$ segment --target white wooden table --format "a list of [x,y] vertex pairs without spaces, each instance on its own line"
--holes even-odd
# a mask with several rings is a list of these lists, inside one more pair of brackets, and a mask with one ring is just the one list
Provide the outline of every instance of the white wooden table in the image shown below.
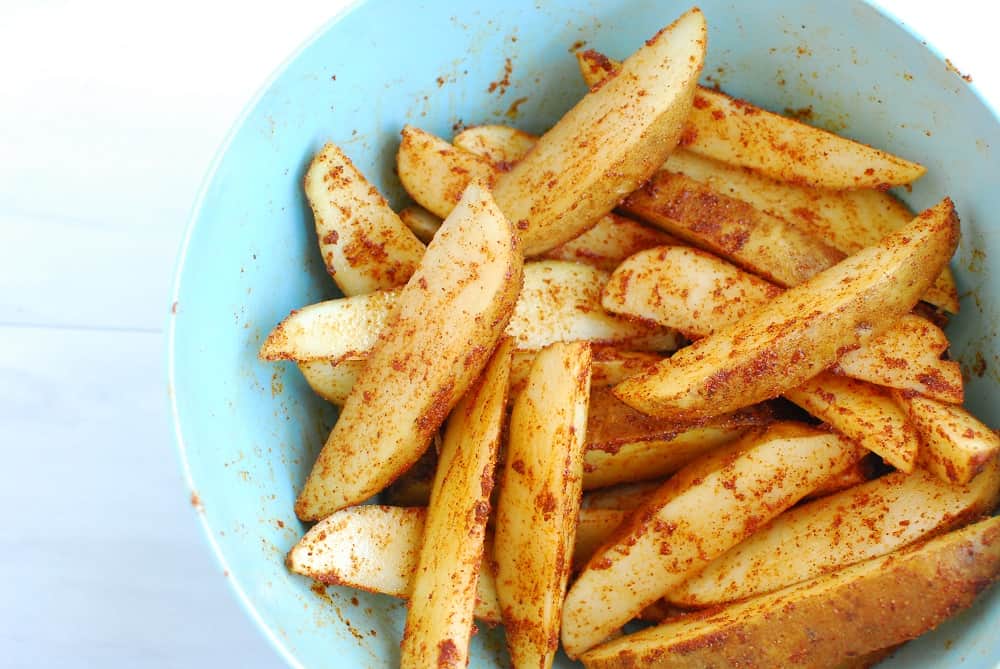
[[[347,2],[343,0],[135,3],[118,0],[1,0],[0,5],[0,442],[4,459],[0,471],[0,666],[9,667],[278,667],[281,662],[241,611],[202,539],[182,481],[167,426],[162,335],[174,257],[194,196],[214,151],[247,100],[289,53]],[[967,0],[946,3],[885,0],[884,4],[940,47],[994,101],[1000,103],[990,3]]]

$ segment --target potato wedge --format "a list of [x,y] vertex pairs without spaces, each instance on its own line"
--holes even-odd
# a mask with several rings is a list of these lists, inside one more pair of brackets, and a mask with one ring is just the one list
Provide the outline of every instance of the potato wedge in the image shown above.
[[338,362],[334,362],[329,359],[304,360],[297,365],[309,385],[319,396],[328,401],[339,406],[345,402],[365,364],[365,360],[355,359],[349,359]]
[[[878,242],[881,238],[912,221],[913,215],[905,205],[891,195],[879,190],[855,190],[835,191],[810,188],[776,181],[756,174],[744,168],[731,166],[680,148],[670,155],[664,165],[665,170],[683,174],[708,186],[718,192],[750,204],[757,209],[780,217],[800,227],[844,253],[849,255]],[[956,286],[950,269],[946,267],[921,299],[952,313],[957,313],[959,306]]]
[[294,311],[271,331],[260,350],[259,357],[267,361],[288,360],[303,362],[319,360],[335,365],[345,360],[366,358],[388,320],[391,312],[397,301],[399,291],[381,291],[368,294],[320,302]]
[[583,233],[617,205],[623,195],[633,191],[658,169],[670,152],[676,147],[683,124],[691,111],[692,96],[704,62],[707,34],[704,15],[694,8],[657,33],[623,63],[619,72],[591,91],[542,136],[529,153],[496,179],[494,194],[504,213],[520,229],[525,255],[539,255]]
[[555,342],[585,340],[597,343],[613,344],[622,348],[650,351],[672,351],[680,345],[681,339],[676,331],[636,322],[609,314],[601,307],[601,293],[610,275],[588,266],[564,261],[539,261],[525,264],[523,287],[507,331],[519,349],[536,350]]
[[629,515],[628,511],[615,509],[595,508],[581,511],[575,534],[575,545],[572,562],[572,571],[580,571],[597,549],[604,544],[607,540]]
[[591,490],[621,483],[659,479],[675,472],[700,456],[738,439],[754,426],[751,420],[749,424],[728,424],[728,416],[746,415],[735,413],[713,419],[702,425],[690,428],[670,438],[637,441],[619,444],[589,443],[584,458],[584,490]]
[[425,244],[430,243],[442,223],[442,219],[436,216],[418,205],[412,205],[405,208],[399,212],[399,218],[414,234],[417,238]]
[[328,142],[314,158],[304,177],[304,190],[313,213],[320,250],[329,273],[345,296],[360,295],[404,285],[416,269],[424,252],[424,246],[392,210],[382,195],[370,184],[339,147]]
[[501,343],[479,380],[469,388],[452,413],[447,425],[426,516],[418,565],[414,576],[401,649],[401,667],[431,667],[464,669],[467,663],[479,571],[483,558],[483,546],[502,426],[505,419],[508,383],[513,345],[509,339]]
[[621,203],[622,210],[691,244],[712,252],[783,287],[798,285],[843,259],[845,254],[824,243],[821,239],[778,217],[759,210],[749,204],[718,192],[705,184],[678,173],[661,170]]
[[904,472],[912,472],[919,455],[919,440],[914,427],[895,403],[889,391],[877,386],[827,372],[824,372],[785,392],[784,397],[830,425],[842,434],[882,457],[891,465]]
[[491,185],[498,173],[489,160],[453,146],[446,141],[408,124],[401,132],[402,139],[397,154],[397,171],[403,187],[412,198],[427,211],[440,218],[445,219],[458,203],[468,185],[473,182]]
[[480,372],[506,328],[520,288],[522,260],[511,225],[495,205],[488,192],[474,184],[469,186],[458,206],[429,245],[419,267],[400,294],[390,322],[385,326],[297,500],[296,512],[302,520],[317,520],[340,508],[363,501],[386,486],[419,458],[453,406]]
[[539,140],[536,136],[508,126],[500,125],[482,125],[465,129],[454,136],[452,144],[457,147],[486,158],[501,169],[508,169],[515,163],[522,159]]
[[429,503],[437,469],[442,442],[440,431],[433,439],[432,444],[414,464],[382,491],[379,495],[379,499],[382,504],[395,506],[412,507],[426,507]]
[[[419,559],[427,509],[420,507],[406,507],[363,505],[339,510],[313,526],[291,550],[286,559],[288,570],[326,584],[341,585],[402,598],[409,598]],[[501,619],[494,578],[488,561],[484,560],[480,569],[476,589],[475,617],[491,624],[499,624]]]
[[912,314],[906,314],[880,335],[871,338],[864,347],[844,353],[838,360],[834,371],[879,385],[919,394],[948,404],[962,404],[964,397],[964,387],[959,362],[940,358],[948,350],[949,342],[941,329],[926,319]]
[[592,227],[578,236],[544,253],[541,257],[545,259],[570,261],[588,265],[604,271],[612,271],[625,259],[642,250],[670,244],[679,245],[684,243],[670,235],[620,215],[612,213],[604,216]]
[[1000,452],[1000,436],[961,407],[941,403],[927,398],[910,396],[904,393],[894,392],[893,397],[917,431],[921,444],[921,465],[945,481],[960,485],[968,483],[989,463],[995,460]]
[[704,417],[731,411],[778,395],[812,377],[835,362],[844,351],[864,344],[871,336],[879,334],[916,304],[921,294],[952,256],[958,241],[958,220],[951,201],[947,199],[918,216],[911,224],[770,301],[763,308],[678,352],[652,371],[627,379],[614,388],[616,396],[644,413],[680,419]]
[[608,509],[612,510],[631,511],[645,503],[648,499],[665,481],[661,480],[626,483],[584,493],[581,504],[581,509],[600,510]]
[[686,668],[713,666],[744,666],[767,667],[787,666],[792,656],[796,667],[824,669],[837,661],[908,640],[927,631],[972,603],[976,595],[996,580],[1000,569],[1000,518],[992,518],[899,552],[869,560],[799,585],[748,600],[720,610],[693,615],[618,639],[584,654],[583,660],[588,669],[607,669],[623,667]]
[[[592,345],[592,362],[591,383],[592,393],[617,383],[659,362],[664,357],[655,353],[623,350],[614,346],[606,345]],[[521,392],[527,383],[537,352],[533,350],[517,350],[513,356],[510,380],[510,391],[509,396],[511,401]]]
[[782,588],[863,560],[889,553],[927,537],[956,528],[993,510],[1000,498],[1000,467],[994,462],[968,485],[958,486],[945,483],[920,468],[910,474],[896,472],[790,510],[715,560],[702,572],[666,595],[668,601],[683,606],[702,607],[731,602]]
[[805,497],[804,501],[822,498],[865,483],[876,478],[879,464],[874,454],[869,454],[831,477],[816,489]]
[[564,650],[572,658],[601,642],[638,612],[702,569],[713,559],[752,534],[758,527],[791,506],[830,476],[861,456],[858,448],[838,435],[822,432],[797,423],[780,423],[714,451],[685,467],[653,494],[649,501],[637,510],[604,547],[597,552],[570,589],[564,605],[562,635]]
[[556,343],[537,354],[527,385],[515,402],[511,414],[504,474],[500,485],[496,511],[494,560],[496,565],[497,589],[509,650],[514,666],[549,668],[557,650],[562,603],[571,566],[575,533],[581,497],[583,448],[590,388],[591,350],[586,342]]
[[[734,165],[752,169],[771,178],[796,184],[832,189],[880,188],[911,183],[927,172],[924,166],[888,153],[763,109],[715,90],[699,87],[695,95],[693,108],[682,139],[682,145],[690,151]],[[621,69],[621,65],[596,52],[588,50],[576,53],[581,72],[588,86],[597,86]]]

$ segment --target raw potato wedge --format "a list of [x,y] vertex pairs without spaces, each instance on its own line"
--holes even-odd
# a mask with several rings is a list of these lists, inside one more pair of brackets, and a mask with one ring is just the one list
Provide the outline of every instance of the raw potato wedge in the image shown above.
[[603,217],[592,227],[577,237],[545,253],[541,257],[546,259],[571,261],[592,266],[603,271],[612,271],[625,259],[642,250],[670,244],[683,244],[679,240],[661,231],[645,226],[634,220],[612,213]]
[[340,148],[329,142],[314,158],[304,178],[304,190],[313,213],[320,250],[329,273],[345,296],[359,295],[403,285],[415,271],[424,252],[424,246],[392,210],[377,189],[366,180]]
[[682,419],[715,415],[772,398],[798,385],[833,364],[845,350],[863,345],[871,336],[879,334],[914,306],[922,293],[950,258],[958,242],[958,219],[948,198],[917,217],[911,224],[775,298],[759,310],[678,352],[651,371],[626,380],[614,388],[616,396],[644,413]]
[[[735,167],[680,149],[670,155],[664,165],[665,170],[683,174],[708,186],[718,192],[753,205],[757,209],[780,217],[800,227],[844,253],[849,255],[876,243],[882,238],[910,222],[914,215],[905,205],[891,195],[879,190],[855,190],[835,191],[810,188],[776,181],[739,167]],[[953,314],[959,310],[957,290],[950,269],[946,267],[922,297],[926,301]]]
[[445,433],[426,517],[418,564],[413,582],[401,649],[401,667],[465,669],[467,663],[479,571],[483,558],[483,545],[502,426],[505,416],[508,383],[513,345],[507,339],[499,347],[477,383],[473,384],[452,412]]
[[[286,564],[289,570],[325,584],[349,586],[369,592],[380,593],[402,598],[409,598],[418,564],[427,510],[422,507],[405,507],[364,505],[343,509],[332,514],[312,527],[287,555]],[[476,589],[475,617],[491,624],[499,624],[501,619],[494,577],[485,559],[480,569]]]
[[907,313],[889,329],[868,341],[864,347],[842,354],[833,370],[850,377],[934,399],[951,404],[961,404],[964,399],[964,386],[959,362],[940,358],[948,350],[949,342],[941,329],[923,317]]
[[397,171],[403,187],[412,198],[427,211],[442,219],[447,218],[462,196],[467,186],[473,182],[491,185],[498,172],[489,160],[453,146],[448,142],[418,128],[406,125],[401,132],[402,139],[397,154]]
[[812,500],[822,498],[865,483],[875,478],[877,474],[878,465],[875,454],[870,454],[830,478],[815,490],[805,497],[804,500]]
[[429,504],[431,492],[434,484],[442,442],[440,431],[435,437],[431,445],[417,461],[405,472],[382,491],[379,495],[380,502],[387,505],[409,507],[425,507]]
[[712,252],[783,287],[798,285],[843,259],[846,255],[783,219],[759,210],[749,204],[714,191],[711,187],[681,174],[665,171],[659,172],[621,203],[622,210],[691,244]]
[[305,379],[310,386],[319,396],[328,401],[339,406],[344,404],[365,364],[364,360],[347,359],[338,363],[327,359],[317,359],[300,362],[298,366]]
[[717,611],[693,615],[618,639],[590,652],[582,658],[587,669],[606,669],[632,667],[691,669],[710,666],[782,667],[794,656],[794,667],[824,669],[838,661],[909,640],[931,629],[970,604],[979,593],[995,581],[1000,571],[1000,517],[986,520],[900,552],[869,560],[802,584],[745,601]]
[[[682,338],[676,331],[608,314],[601,305],[601,294],[610,275],[589,266],[563,261],[541,261],[525,264],[523,270],[523,287],[518,297],[515,312],[506,330],[520,350],[537,350],[557,341],[584,340],[642,351],[673,351],[681,344]],[[260,358],[267,360],[288,359],[303,362],[319,360],[335,365],[347,360],[364,360],[368,357],[399,298],[399,290],[322,302],[294,311],[271,332],[261,349]]]
[[527,256],[539,255],[581,234],[614,208],[622,198],[649,178],[677,145],[684,121],[690,115],[693,93],[703,65],[708,32],[702,12],[693,8],[651,38],[623,63],[619,72],[591,91],[542,136],[528,154],[497,178],[493,192],[502,210],[521,232],[524,252]]
[[465,129],[454,136],[452,142],[455,146],[486,158],[492,163],[503,169],[507,169],[515,163],[522,159],[538,141],[537,137],[523,131],[505,125],[483,125]]
[[667,600],[682,606],[705,607],[734,601],[779,589],[866,559],[886,554],[925,538],[960,526],[992,511],[1000,497],[1000,467],[994,462],[968,485],[960,486],[944,483],[928,472],[918,469],[911,474],[897,472],[790,510],[712,562],[704,571],[667,594]]
[[629,515],[628,511],[615,509],[595,508],[581,511],[575,534],[575,546],[573,555],[572,566],[573,571],[579,571],[589,560],[597,549],[607,540]]
[[564,650],[573,658],[601,642],[645,608],[691,576],[702,570],[710,561],[753,533],[758,527],[797,502],[826,479],[861,456],[858,448],[838,435],[822,432],[797,423],[780,423],[706,455],[681,470],[640,507],[601,550],[596,553],[570,589],[564,605],[562,635]]
[[[715,90],[698,87],[681,143],[687,150],[733,165],[749,168],[771,178],[792,183],[830,189],[880,188],[911,183],[927,172],[924,166],[888,153],[763,109]],[[577,52],[581,73],[588,86],[598,86],[623,66],[594,51]]]
[[382,291],[369,294],[325,301],[295,310],[271,331],[258,354],[263,361],[293,360],[299,363],[316,360],[337,364],[344,360],[365,358],[377,340],[379,332],[383,329],[398,298],[398,291]]
[[296,512],[302,520],[316,520],[346,506],[363,501],[389,484],[419,458],[453,406],[486,364],[509,321],[521,284],[522,260],[511,225],[495,205],[488,192],[473,183],[430,244],[415,274],[401,291],[390,321],[384,328],[296,502]]
[[525,264],[523,287],[507,331],[519,349],[538,350],[554,342],[584,340],[596,343],[614,344],[622,348],[650,351],[673,351],[681,344],[681,338],[675,331],[634,321],[609,314],[601,305],[601,294],[610,275],[587,265],[562,261],[539,261]]
[[399,217],[404,224],[412,231],[417,238],[425,244],[430,243],[442,223],[442,219],[436,216],[418,205],[412,205],[405,208],[399,212]]
[[575,533],[581,497],[583,446],[589,396],[591,356],[588,343],[554,344],[538,354],[527,385],[517,399],[511,413],[504,474],[499,490],[496,513],[494,559],[496,565],[497,587],[509,652],[515,667],[550,668],[558,645],[560,616],[571,564]]
[[631,511],[645,503],[654,491],[663,485],[664,480],[657,480],[617,485],[594,491],[584,493],[581,504],[581,509],[598,510],[608,509],[626,511]]
[[[606,345],[592,345],[592,364],[591,383],[592,393],[617,383],[659,362],[664,357],[655,353],[623,350],[614,346]],[[537,353],[533,350],[519,350],[514,353],[511,370],[509,395],[511,401],[522,391],[526,384]]]
[[921,444],[921,465],[945,481],[961,485],[969,482],[990,462],[995,460],[1000,452],[1000,436],[962,408],[921,397],[913,397],[903,393],[893,392],[894,398],[918,433]]
[[897,406],[888,390],[877,386],[827,372],[824,372],[785,392],[784,397],[830,425],[842,434],[882,457],[891,465],[904,472],[912,472],[919,457],[919,441],[916,431],[901,409]]

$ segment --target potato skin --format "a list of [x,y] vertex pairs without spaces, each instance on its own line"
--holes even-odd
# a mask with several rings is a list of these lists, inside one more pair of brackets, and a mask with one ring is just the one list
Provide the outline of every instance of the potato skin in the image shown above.
[[900,552],[871,560],[820,578],[711,613],[698,614],[610,642],[585,654],[582,659],[589,669],[635,668],[688,669],[727,666],[752,667],[786,667],[825,669],[837,660],[850,658],[913,638],[929,630],[972,603],[977,595],[997,580],[1000,569],[1000,518],[993,518]]

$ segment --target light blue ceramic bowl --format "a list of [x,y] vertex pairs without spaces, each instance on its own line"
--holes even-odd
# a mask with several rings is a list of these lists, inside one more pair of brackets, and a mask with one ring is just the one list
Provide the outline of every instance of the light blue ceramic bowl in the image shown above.
[[[263,337],[290,309],[337,295],[317,252],[311,217],[300,187],[308,160],[325,141],[337,141],[396,206],[404,201],[393,167],[400,127],[409,122],[448,138],[455,123],[511,122],[504,112],[523,97],[515,123],[526,130],[542,132],[584,93],[569,47],[581,41],[620,58],[682,12],[689,3],[660,0],[507,0],[503,3],[372,0],[338,17],[295,55],[248,108],[210,170],[181,250],[169,329],[170,394],[178,444],[205,531],[239,598],[282,655],[296,667],[379,667],[396,663],[405,610],[397,600],[333,587],[320,592],[284,569],[283,556],[305,529],[293,514],[293,501],[336,414],[310,392],[293,366],[264,364],[255,356]],[[1000,202],[997,119],[972,88],[914,36],[864,2],[702,0],[711,31],[705,79],[773,110],[813,106],[815,123],[926,163],[930,172],[904,199],[919,210],[948,194],[956,200],[963,222],[963,242],[953,265],[963,297],[962,312],[949,329],[955,354],[969,373],[968,406],[995,426],[1000,415],[1000,349],[996,335],[1000,289]],[[970,611],[902,651],[887,667],[996,667],[1000,655],[1000,591],[995,590]],[[473,666],[507,666],[501,631],[492,629],[474,637]],[[511,62],[510,88],[489,92],[491,82],[502,79],[505,59]],[[573,665],[562,656],[557,666]]]

